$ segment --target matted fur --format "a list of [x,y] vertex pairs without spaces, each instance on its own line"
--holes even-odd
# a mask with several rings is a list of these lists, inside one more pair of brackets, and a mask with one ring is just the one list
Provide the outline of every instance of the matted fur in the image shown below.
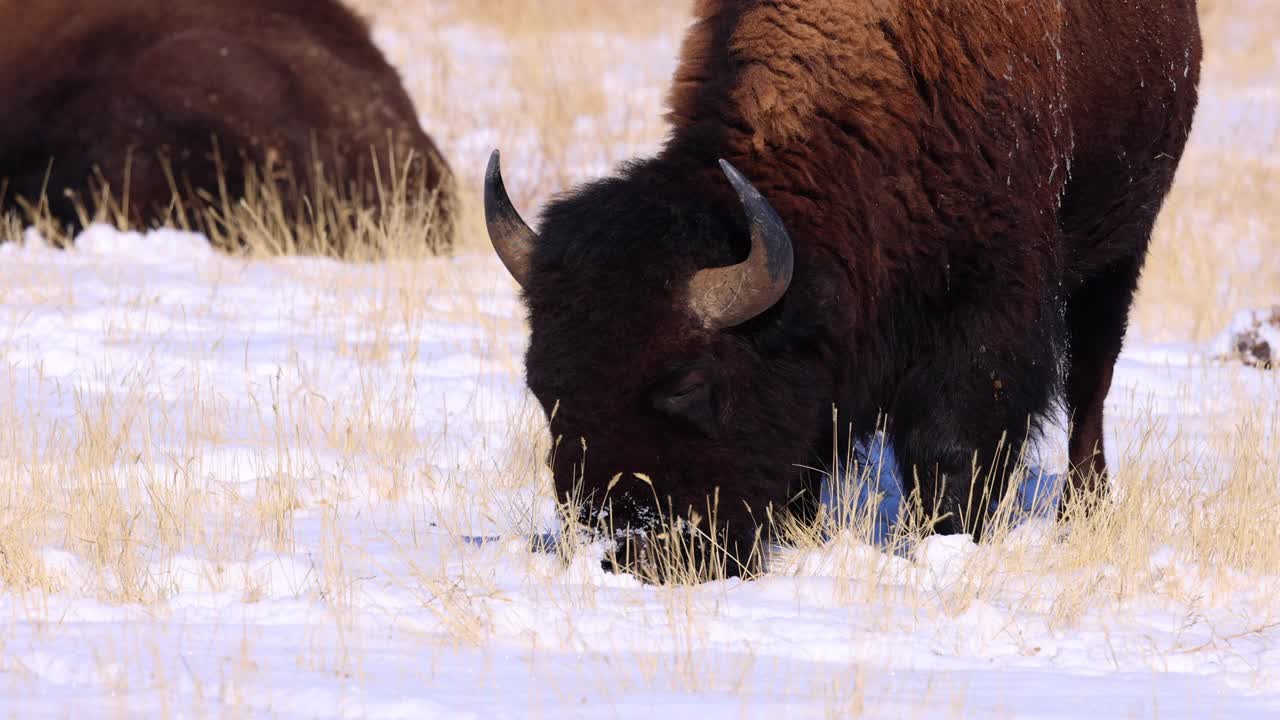
[[[525,294],[533,330],[526,363],[529,385],[547,410],[558,443],[553,465],[558,493],[586,497],[591,514],[604,509],[615,526],[644,525],[661,509],[706,518],[714,504],[720,536],[741,556],[771,507],[812,506],[817,476],[803,468],[829,466],[834,442],[871,433],[882,416],[912,489],[943,515],[940,531],[981,533],[987,500],[1002,495],[1007,479],[1000,448],[1018,450],[1061,396],[1072,414],[1073,489],[1089,489],[1103,476],[1102,409],[1152,225],[1173,177],[1196,107],[1200,43],[1194,0],[762,0],[734,2],[699,1],[670,95],[671,138],[659,154],[558,200],[545,208]],[[730,331],[704,331],[687,308],[687,283],[695,271],[742,261],[748,237],[737,201],[715,163],[722,156],[738,167],[770,200],[790,231],[796,255],[795,281],[781,302],[757,319]]]
[[236,200],[245,192],[245,166],[300,191],[304,198],[318,182],[357,204],[375,205],[374,165],[388,184],[393,165],[411,162],[408,197],[437,195],[441,227],[448,225],[453,182],[447,163],[418,124],[413,106],[398,75],[372,43],[365,23],[336,0],[42,0],[35,2],[0,0],[0,177],[8,182],[5,203],[38,205],[45,190],[52,216],[72,226],[78,221],[76,202],[89,204],[103,180],[114,200],[125,203],[130,222],[148,225],[168,215],[176,199],[196,214],[205,201]]

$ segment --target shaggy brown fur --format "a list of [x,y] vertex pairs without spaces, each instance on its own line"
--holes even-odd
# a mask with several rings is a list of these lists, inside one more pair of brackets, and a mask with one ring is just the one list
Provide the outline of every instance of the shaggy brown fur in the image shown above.
[[397,74],[371,42],[366,24],[336,0],[39,0],[0,0],[0,177],[8,181],[7,206],[22,198],[35,205],[46,187],[53,216],[71,225],[78,219],[71,193],[88,202],[98,171],[117,199],[126,192],[132,222],[149,225],[166,215],[176,185],[188,210],[199,209],[202,196],[221,197],[223,186],[232,200],[244,192],[246,163],[288,183],[299,182],[304,195],[317,178],[359,203],[374,204],[374,155],[385,182],[393,156],[401,166],[413,156],[412,190],[423,184],[448,208],[452,179],[445,160],[419,126],[413,106]]
[[[987,498],[1003,493],[1006,479],[997,449],[1005,438],[1017,449],[1062,396],[1072,416],[1070,492],[1091,489],[1105,476],[1101,415],[1151,229],[1180,158],[1196,104],[1201,45],[1194,0],[701,0],[671,92],[672,137],[660,154],[553,203],[545,210],[525,292],[532,319],[527,381],[548,411],[559,445],[554,465],[558,491],[610,502],[615,524],[644,524],[654,497],[679,512],[699,511],[718,498],[720,529],[731,547],[745,548],[765,509],[814,495],[814,477],[800,468],[823,465],[832,455],[832,405],[853,437],[870,434],[883,414],[912,489],[944,514],[939,530],[981,532]],[[685,289],[697,270],[740,262],[748,250],[741,209],[715,162],[723,156],[754,182],[787,225],[795,251],[795,277],[784,299],[757,319],[729,331],[707,331],[692,317]]]

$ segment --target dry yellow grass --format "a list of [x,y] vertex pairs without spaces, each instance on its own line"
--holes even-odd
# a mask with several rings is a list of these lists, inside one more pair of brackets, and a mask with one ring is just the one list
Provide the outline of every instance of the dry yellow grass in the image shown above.
[[[411,181],[407,158],[374,158],[372,183],[348,188],[337,187],[318,167],[312,171],[307,193],[300,191],[297,176],[280,177],[279,170],[268,175],[254,165],[245,166],[243,198],[222,193],[192,204],[176,201],[155,225],[203,233],[214,246],[230,252],[261,256],[296,255],[328,256],[350,261],[413,257],[450,253],[455,243],[455,229],[467,221],[458,217],[459,200],[449,191],[431,191]],[[128,218],[127,192],[99,181],[89,198],[78,198],[76,203],[79,225],[106,224],[121,230],[134,230]],[[62,248],[72,245],[69,229],[50,216],[47,206],[26,204],[23,212],[0,216],[0,241],[18,239],[27,224],[37,229],[48,244]]]
[[[71,426],[0,403],[0,575],[10,593],[87,592],[110,603],[161,604],[181,587],[173,578],[173,565],[193,556],[211,564],[202,582],[215,590],[239,589],[248,603],[258,597],[253,574],[222,574],[217,566],[243,564],[262,553],[290,555],[316,551],[326,558],[314,591],[350,618],[355,590],[369,577],[358,561],[362,540],[344,537],[344,523],[375,506],[416,508],[440,524],[431,533],[453,541],[427,545],[417,533],[393,532],[385,537],[409,568],[402,580],[436,616],[447,640],[477,646],[501,634],[489,614],[503,593],[491,575],[475,570],[476,551],[461,539],[480,518],[526,533],[537,527],[511,499],[546,495],[537,468],[547,443],[533,409],[512,419],[511,431],[520,439],[510,456],[481,455],[447,476],[417,470],[423,452],[430,461],[449,432],[425,440],[414,435],[404,414],[381,412],[389,396],[411,395],[413,385],[366,387],[349,396],[284,395],[271,383],[250,393],[249,402],[260,407],[259,442],[247,451],[259,477],[250,487],[225,486],[217,480],[238,473],[200,450],[227,427],[245,424],[247,417],[231,414],[214,393],[162,400],[145,368],[138,368],[126,383],[80,399]],[[1280,577],[1280,550],[1274,542],[1274,528],[1280,525],[1280,418],[1272,407],[1254,404],[1255,385],[1206,397],[1185,385],[1187,429],[1168,426],[1130,399],[1131,413],[1114,422],[1129,444],[1111,448],[1118,493],[1111,504],[1061,537],[1048,528],[1030,533],[996,525],[988,542],[964,559],[963,583],[949,585],[943,595],[903,581],[901,559],[860,551],[872,531],[867,517],[836,527],[828,516],[811,526],[785,528],[790,548],[772,557],[773,574],[834,577],[841,603],[887,602],[884,593],[909,591],[908,606],[960,614],[975,601],[1021,602],[1012,608],[1047,613],[1054,624],[1067,629],[1084,614],[1154,589],[1181,603],[1214,603],[1205,588],[1223,592]],[[594,587],[561,587],[563,575],[530,556],[527,583],[548,582],[543,592],[559,597],[566,617],[596,604]],[[707,600],[674,587],[659,594],[674,627],[699,638],[693,603]],[[296,512],[317,507],[324,517],[320,545],[300,549],[293,534]],[[656,560],[667,580],[688,581],[700,573],[678,542]],[[88,576],[69,577],[47,564],[47,547],[63,547],[81,560]],[[316,458],[330,452],[347,459],[342,477],[324,475]],[[1179,562],[1204,575],[1198,586],[1171,568]],[[375,492],[365,500],[345,495],[352,481]],[[463,513],[446,500],[455,489],[468,494]],[[1261,607],[1258,624],[1275,623],[1280,608]],[[304,346],[288,352],[301,364],[286,371],[305,374]],[[187,418],[177,435],[163,421],[169,414]],[[561,548],[564,561],[590,554],[573,545]],[[909,530],[895,544],[904,548],[919,541],[918,530]],[[11,376],[0,387],[7,398],[20,396]],[[497,326],[480,342],[501,345]],[[1280,398],[1280,377],[1263,394]],[[164,453],[154,451],[160,434],[167,434]]]

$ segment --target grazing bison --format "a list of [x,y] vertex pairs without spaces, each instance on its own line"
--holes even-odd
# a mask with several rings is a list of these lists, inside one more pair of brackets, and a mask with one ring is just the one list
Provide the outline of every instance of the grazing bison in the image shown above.
[[1195,109],[1201,52],[1195,0],[900,0],[700,1],[670,93],[671,136],[660,153],[548,204],[535,233],[510,205],[494,154],[486,182],[488,231],[501,259],[522,287],[531,325],[526,382],[546,410],[557,445],[552,462],[557,493],[583,497],[588,514],[634,530],[667,513],[685,518],[741,561],[768,513],[814,496],[817,467],[841,444],[873,432],[881,415],[912,490],[939,512],[938,532],[982,532],[987,499],[1006,490],[1005,448],[1021,446],[1061,396],[1072,416],[1070,495],[1104,487],[1103,408],[1152,227],[1183,150]]
[[[44,0],[35,2],[0,0],[0,183],[6,184],[5,206],[38,205],[45,195],[54,218],[75,227],[78,204],[90,204],[104,180],[117,203],[124,204],[133,223],[150,224],[165,217],[176,202],[192,213],[226,198],[234,202],[246,192],[246,172],[260,173],[304,199],[323,182],[332,193],[376,208],[377,180],[392,186],[390,163],[396,161],[407,198],[436,200],[447,210],[452,179],[445,160],[419,126],[413,106],[397,74],[371,42],[366,24],[337,0]],[[437,216],[447,245],[448,212]]]

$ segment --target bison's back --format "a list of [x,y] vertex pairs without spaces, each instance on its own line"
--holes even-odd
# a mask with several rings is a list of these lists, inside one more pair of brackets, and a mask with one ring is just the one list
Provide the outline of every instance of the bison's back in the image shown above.
[[1163,196],[1191,122],[1200,51],[1194,0],[1009,0],[1005,2],[871,2],[735,3],[708,0],[697,5],[697,22],[687,38],[669,101],[676,132],[669,154],[701,157],[709,167],[717,153],[729,158],[768,192],[804,255],[812,244],[826,244],[854,270],[857,285],[885,290],[906,282],[909,293],[933,293],[943,302],[967,290],[985,297],[1000,276],[1056,294],[1062,272],[1076,278],[1142,249],[1106,228]]
[[[126,192],[135,221],[157,218],[179,189],[185,202],[243,192],[246,163],[303,186],[322,180],[345,192],[353,181],[361,188],[372,185],[374,155],[381,163],[416,156],[412,181],[447,193],[450,180],[446,163],[417,123],[414,109],[395,72],[369,40],[365,24],[333,0],[188,0],[172,3],[125,0],[88,4],[67,0],[51,0],[30,9],[6,2],[0,5],[1,33],[17,37],[0,56],[0,102],[6,109],[7,130],[0,131],[0,172],[10,179],[10,195],[36,199],[46,185],[53,214],[66,221],[75,221],[74,205],[63,190],[85,195],[90,189],[88,180],[99,173],[117,195]],[[357,187],[355,199],[373,200]]]

